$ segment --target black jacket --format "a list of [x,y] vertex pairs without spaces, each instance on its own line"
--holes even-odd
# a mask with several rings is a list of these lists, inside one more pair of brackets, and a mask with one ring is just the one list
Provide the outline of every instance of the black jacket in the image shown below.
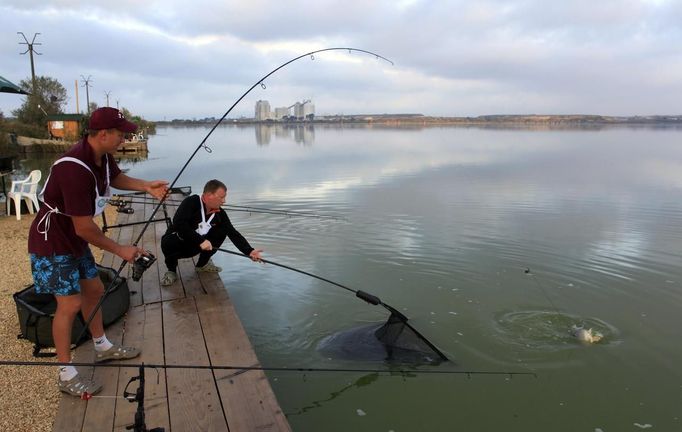
[[[206,235],[202,236],[196,232],[198,225],[201,221],[201,206],[204,205],[199,195],[193,195],[184,199],[177,209],[172,221],[171,225],[168,229],[166,234],[175,233],[184,241],[192,245],[197,246],[205,240],[209,240],[214,248],[219,248],[227,235],[233,243],[244,255],[249,255],[254,249],[242,235],[235,229],[226,213],[222,208],[216,213],[210,223],[212,227]],[[206,214],[206,220],[211,216]],[[207,213],[205,205],[203,210]]]

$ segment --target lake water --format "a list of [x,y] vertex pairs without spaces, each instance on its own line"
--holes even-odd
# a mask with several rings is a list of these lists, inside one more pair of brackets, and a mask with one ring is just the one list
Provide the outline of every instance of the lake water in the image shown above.
[[[265,249],[265,257],[376,295],[408,316],[411,323],[453,361],[436,366],[420,366],[415,370],[533,372],[536,376],[399,374],[347,372],[275,372],[267,374],[294,431],[598,431],[682,431],[682,268],[682,129],[625,128],[539,130],[463,128],[303,127],[219,127],[207,143],[212,153],[201,150],[177,183],[198,192],[208,178],[221,178],[230,188],[227,203],[316,213],[337,218],[289,217],[269,214],[229,212],[233,223],[255,247]],[[279,367],[396,369],[381,362],[345,360],[327,357],[316,348],[322,339],[337,332],[387,319],[387,312],[327,283],[274,266],[259,265],[229,254],[214,258],[263,366]],[[172,179],[209,129],[162,127],[150,141],[149,160],[122,163],[132,176]],[[587,347],[569,335],[572,325],[591,327],[605,339]]]

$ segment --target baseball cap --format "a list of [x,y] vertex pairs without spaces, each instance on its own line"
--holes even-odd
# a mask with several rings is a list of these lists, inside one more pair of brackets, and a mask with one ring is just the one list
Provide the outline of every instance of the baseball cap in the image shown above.
[[89,130],[116,129],[122,132],[131,133],[137,131],[137,125],[125,119],[123,115],[118,109],[109,107],[101,107],[92,112],[89,122]]

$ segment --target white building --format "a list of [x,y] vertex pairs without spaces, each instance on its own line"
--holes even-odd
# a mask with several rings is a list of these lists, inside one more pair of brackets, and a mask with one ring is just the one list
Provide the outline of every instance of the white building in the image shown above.
[[277,120],[281,120],[285,117],[289,116],[289,109],[286,107],[276,107],[275,110],[274,119]]
[[308,118],[312,115],[314,116],[314,106],[310,100],[306,100],[302,102],[296,102],[294,105],[294,117],[298,120],[304,120]]
[[257,100],[255,108],[255,119],[258,121],[262,121],[272,119],[272,114],[270,110],[270,105],[268,101],[262,100]]

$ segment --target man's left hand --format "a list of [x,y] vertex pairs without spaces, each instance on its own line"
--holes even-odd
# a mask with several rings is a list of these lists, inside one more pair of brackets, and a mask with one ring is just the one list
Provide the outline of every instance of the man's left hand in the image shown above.
[[164,180],[156,180],[152,181],[149,181],[146,188],[146,192],[147,192],[156,198],[162,200],[167,194],[169,190],[168,187],[168,182]]
[[254,249],[249,255],[250,258],[255,262],[262,262],[261,253],[264,251],[262,250]]

